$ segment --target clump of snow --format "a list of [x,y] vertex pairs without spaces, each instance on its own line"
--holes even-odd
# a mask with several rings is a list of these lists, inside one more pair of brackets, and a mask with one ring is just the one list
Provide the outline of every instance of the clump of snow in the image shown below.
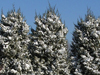
[[59,51],[59,53],[64,54],[65,50],[64,46],[63,49],[62,47]]
[[64,35],[63,31],[59,31],[57,34],[57,36],[62,37],[64,37]]
[[60,24],[61,24],[61,21],[59,19],[57,23]]
[[43,48],[45,48],[46,50],[47,46],[46,43],[45,45],[44,43]]
[[63,31],[65,34],[69,31],[68,30],[67,28],[64,28]]
[[46,27],[43,23],[41,26],[45,29],[46,29]]
[[4,50],[5,49],[8,49],[9,45],[3,45]]
[[25,68],[26,70],[30,69],[30,65],[29,64],[25,64]]
[[18,70],[11,69],[11,73],[15,73],[16,75],[17,71]]
[[85,36],[84,40],[88,41],[90,40],[86,37]]
[[99,37],[98,34],[94,33],[93,34],[97,39]]
[[92,35],[97,38],[100,36],[100,31],[98,31],[95,29],[91,32],[91,36]]
[[11,40],[13,38],[9,36],[8,39]]
[[97,34],[100,35],[100,31],[96,31]]
[[87,57],[85,55],[81,55],[81,57],[85,59]]
[[96,27],[100,26],[99,25],[99,23],[96,23]]
[[4,20],[5,19],[5,15],[2,14],[1,16]]
[[35,40],[34,45],[38,45],[38,42],[36,41]]
[[37,34],[41,35],[44,35],[43,31],[38,31],[39,33]]
[[88,42],[90,40],[86,37],[84,37],[84,43]]
[[56,38],[56,35],[50,35],[51,38]]
[[42,22],[38,19],[40,18],[36,18],[35,21],[39,24],[37,25],[42,25]]
[[84,26],[87,27],[89,27],[91,25],[91,21],[86,21],[88,22],[84,22]]
[[49,17],[46,19],[51,22],[53,22],[53,19]]

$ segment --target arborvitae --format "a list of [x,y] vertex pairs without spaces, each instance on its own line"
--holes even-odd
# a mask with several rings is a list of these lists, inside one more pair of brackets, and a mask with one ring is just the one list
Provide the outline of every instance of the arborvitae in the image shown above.
[[100,75],[100,19],[96,19],[92,16],[91,15],[87,15],[85,20],[83,20],[81,19],[79,23],[79,20],[77,25],[75,25],[75,31],[73,33],[73,39],[71,47],[72,54],[71,61],[72,59],[71,74],[74,75]]
[[67,56],[67,44],[66,35],[68,31],[67,29],[60,19],[60,18],[57,14],[56,12],[55,14],[55,10],[50,7],[50,9],[48,9],[46,13],[43,14],[43,16],[38,16],[36,15],[35,19],[35,23],[37,27],[36,26],[36,30],[32,29],[31,30],[32,34],[31,32],[30,37],[31,40],[29,48],[31,52],[32,56],[32,61],[34,73],[36,75],[68,75],[69,73],[68,67]]
[[0,73],[7,75],[13,75],[11,74],[15,75],[13,74],[17,75],[28,74],[32,74],[32,69],[33,71],[30,58],[30,54],[27,48],[28,47],[27,45],[29,41],[28,35],[29,29],[29,27],[23,19],[23,15],[22,17],[21,13],[19,9],[17,13],[16,14],[15,10],[10,11],[12,12],[8,12],[7,16],[4,16],[3,12],[1,16],[0,29],[0,66],[1,70],[0,68]]

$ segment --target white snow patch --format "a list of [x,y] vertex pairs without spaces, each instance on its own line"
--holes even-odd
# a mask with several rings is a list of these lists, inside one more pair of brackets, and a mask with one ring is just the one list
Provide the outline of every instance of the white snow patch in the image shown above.
[[43,31],[38,31],[39,33],[39,35],[44,35]]
[[50,35],[51,38],[56,38],[56,35]]
[[63,31],[60,31],[56,34],[60,37],[64,37]]
[[46,28],[47,31],[50,31],[49,28]]
[[5,42],[5,45],[9,44],[9,42]]
[[85,42],[88,41],[90,40],[86,37],[84,37],[84,40]]
[[11,69],[12,74],[13,73],[17,73],[17,71],[13,69]]
[[62,30],[64,31],[62,32],[67,33],[68,31],[68,29],[66,28]]
[[83,40],[81,39],[83,38],[79,37],[80,40]]
[[13,38],[9,36],[8,38],[11,40]]
[[96,23],[96,27],[100,26],[98,25],[100,24]]
[[37,17],[35,20],[40,26],[42,23]]
[[65,52],[65,48],[63,46],[63,48],[59,50],[59,53],[63,54]]
[[58,20],[58,24],[61,24],[61,22],[62,21]]
[[84,26],[89,27],[91,23],[92,22],[88,21],[84,24]]
[[5,15],[2,14],[2,18],[5,18]]
[[47,45],[45,44],[42,46],[45,48],[47,48]]
[[41,26],[45,29],[46,28],[44,24]]
[[36,45],[38,45],[38,42],[36,41],[33,43]]
[[30,68],[30,65],[29,64],[25,64],[25,66],[26,70]]
[[53,22],[53,19],[49,17],[48,18],[47,17],[48,21]]
[[91,34],[97,38],[99,37],[100,33],[100,31],[96,31],[96,29],[94,29]]
[[100,31],[96,31],[97,34],[100,35]]
[[53,48],[53,46],[49,46],[49,49],[52,50]]
[[17,69],[20,71],[22,70],[21,66],[19,64]]
[[42,22],[40,21],[37,22],[39,23],[37,24],[42,25]]
[[85,55],[81,55],[82,58],[86,58],[86,56]]
[[6,49],[10,46],[8,45],[3,45],[3,48]]
[[99,37],[96,33],[92,34],[97,38]]

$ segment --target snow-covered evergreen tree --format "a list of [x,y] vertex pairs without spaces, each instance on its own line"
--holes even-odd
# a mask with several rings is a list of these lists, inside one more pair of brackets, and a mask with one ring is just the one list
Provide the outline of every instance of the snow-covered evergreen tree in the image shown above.
[[60,18],[57,14],[56,12],[55,14],[55,10],[50,7],[50,9],[48,9],[46,13],[43,14],[43,16],[38,16],[40,17],[36,16],[35,19],[35,24],[37,25],[36,30],[32,29],[31,30],[32,32],[30,38],[31,40],[29,48],[32,54],[32,60],[33,68],[35,75],[68,75],[69,73],[68,67],[67,56],[67,44],[66,35],[68,31],[68,30],[65,26],[60,19]]
[[83,21],[81,18],[80,23],[79,21],[77,25],[75,25],[75,31],[73,33],[73,39],[71,47],[72,49],[71,48],[72,53],[71,60],[72,60],[71,73],[73,75],[100,75],[100,19],[96,19],[92,16],[90,15],[92,14],[87,14],[86,17],[87,18]]
[[15,10],[12,10],[10,13],[9,11],[6,17],[3,13],[1,16],[0,29],[0,64],[1,62],[0,66],[1,66],[0,74],[2,73],[6,75],[13,75],[11,74],[19,75],[26,74],[24,75],[28,74],[27,75],[32,73],[33,69],[31,64],[30,55],[30,54],[27,48],[28,47],[27,45],[29,41],[28,34],[29,30],[29,26],[27,24],[23,19],[23,17],[20,11],[20,8],[16,14]]

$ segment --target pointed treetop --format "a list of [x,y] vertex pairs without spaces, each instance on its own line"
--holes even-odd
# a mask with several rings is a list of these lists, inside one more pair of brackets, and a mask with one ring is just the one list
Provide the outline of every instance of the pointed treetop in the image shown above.
[[1,10],[1,14],[3,14],[3,7]]
[[87,14],[85,16],[85,21],[87,21],[91,18],[89,17],[95,18],[94,14],[93,13],[90,8],[87,8]]
[[13,3],[13,12],[15,12],[15,5]]
[[43,16],[37,15],[36,11],[35,14],[35,20],[37,17],[42,18],[46,18],[52,16],[50,15],[55,15],[59,17],[60,19],[60,15],[58,10],[59,9],[55,10],[56,5],[53,7],[52,8],[49,2],[47,3],[49,3],[49,7],[45,12],[44,14],[43,12]]

